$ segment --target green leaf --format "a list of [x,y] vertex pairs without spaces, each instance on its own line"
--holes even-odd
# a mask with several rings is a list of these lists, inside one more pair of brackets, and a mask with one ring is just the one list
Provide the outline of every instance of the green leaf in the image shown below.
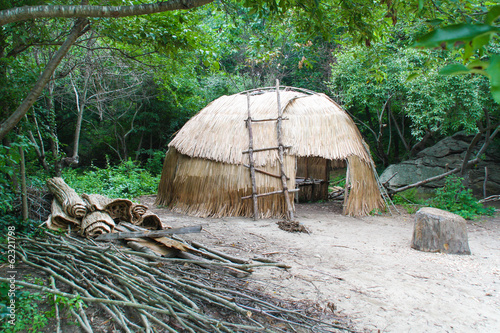
[[468,64],[467,63],[467,68],[471,70],[485,70],[488,68],[489,64],[490,63],[486,61],[477,60],[473,61]]
[[492,56],[491,57],[490,64],[486,70],[490,78],[490,87],[491,93],[494,99],[497,103],[500,103],[500,56],[496,55]]
[[473,41],[472,45],[473,49],[479,49],[488,44],[490,43],[491,37],[492,34],[485,34],[474,38]]
[[500,16],[500,5],[498,5],[491,8],[488,13],[485,20],[485,23],[489,25],[493,24],[496,19]]
[[439,72],[440,75],[450,75],[463,74],[470,73],[470,69],[469,69],[465,66],[461,64],[450,64],[452,65],[448,65],[442,68]]
[[425,35],[414,44],[414,47],[436,47],[446,43],[446,44],[460,41],[470,41],[475,38],[482,35],[495,33],[499,31],[499,28],[488,25],[457,24],[438,29],[435,30]]
[[418,7],[418,12],[421,12],[424,7],[424,0],[419,0]]
[[405,82],[408,82],[413,80],[419,76],[420,74],[416,72],[415,72],[411,74],[406,78]]

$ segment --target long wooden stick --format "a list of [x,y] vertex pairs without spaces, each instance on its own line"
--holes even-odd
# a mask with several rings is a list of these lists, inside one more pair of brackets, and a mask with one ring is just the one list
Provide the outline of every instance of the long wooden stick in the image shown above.
[[280,94],[279,90],[280,86],[279,84],[279,80],[276,80],[276,84],[277,104],[278,108],[277,129],[277,133],[278,145],[279,149],[278,151],[280,166],[280,171],[283,189],[283,195],[284,195],[288,213],[289,220],[294,220],[294,215],[292,205],[289,197],[289,193],[287,185],[287,177],[285,173],[284,164],[284,147],[282,137],[282,127],[283,111],[281,108]]
[[[261,169],[257,168],[254,167],[254,171],[257,172],[268,175],[269,176],[277,178],[281,178],[281,175],[277,175],[266,171]],[[245,167],[250,168],[250,166],[245,164],[242,165]],[[288,177],[287,180],[289,179]]]
[[174,234],[197,233],[201,232],[202,228],[201,226],[196,226],[192,227],[187,227],[167,229],[166,230],[148,231],[126,232],[108,233],[102,234],[94,239],[99,241],[103,240],[112,240],[130,238],[144,238],[142,237],[155,238],[162,237],[168,235]]
[[248,112],[247,125],[249,136],[249,146],[248,151],[250,171],[251,180],[252,188],[253,213],[253,220],[257,220],[259,216],[258,204],[257,195],[257,191],[255,175],[255,169],[253,151],[253,140],[252,121],[250,109],[250,95],[251,94],[247,93],[247,110]]
[[[257,197],[261,197],[266,196],[277,194],[283,194],[283,190],[277,190],[279,191],[274,191],[265,193],[257,194]],[[288,192],[297,192],[300,190],[298,189],[293,189],[291,190],[286,191]],[[249,199],[253,196],[244,196],[246,197],[242,197],[241,199]]]

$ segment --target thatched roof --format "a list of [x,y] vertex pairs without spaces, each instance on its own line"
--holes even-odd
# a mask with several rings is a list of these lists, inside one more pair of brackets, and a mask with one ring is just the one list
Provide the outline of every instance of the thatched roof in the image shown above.
[[[368,163],[372,159],[363,145],[363,140],[355,124],[345,111],[326,95],[287,90],[280,93],[283,116],[289,120],[283,121],[283,144],[292,147],[287,153],[300,157],[316,156],[331,160],[344,159],[354,154]],[[248,163],[248,156],[241,153],[248,149],[248,132],[245,121],[247,117],[247,96],[244,92],[229,96],[223,96],[212,102],[186,123],[169,145],[184,155],[232,164]],[[251,92],[250,103],[252,119],[263,119],[276,118],[278,112],[276,91],[255,92]],[[277,146],[275,122],[263,122],[252,125],[255,148]],[[277,161],[277,150],[255,154],[255,162],[257,166],[273,164]]]

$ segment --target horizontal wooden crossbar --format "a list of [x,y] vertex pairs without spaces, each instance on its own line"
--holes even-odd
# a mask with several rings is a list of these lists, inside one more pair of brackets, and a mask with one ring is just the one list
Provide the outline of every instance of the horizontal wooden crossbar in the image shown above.
[[[257,194],[256,197],[259,197],[272,195],[277,194],[282,194],[285,192],[282,190],[278,190],[280,191],[266,192],[268,193]],[[249,199],[253,197],[253,195],[251,195],[249,196],[241,197],[242,200],[247,199]],[[299,191],[299,189],[292,189],[287,191],[290,193],[295,192],[297,192]]]
[[[279,175],[273,174],[258,168],[253,167],[255,168],[253,169],[257,172],[265,174],[269,176],[271,176],[277,178],[281,178],[281,176]],[[246,164],[243,164],[244,167],[250,168],[250,166]],[[290,178],[286,177],[287,180],[290,180],[288,179]]]
[[[268,118],[264,119],[251,119],[251,122],[261,122],[274,121],[278,121],[278,119],[276,118]],[[282,120],[289,120],[289,118],[282,118]],[[249,120],[245,119],[245,122]]]
[[[257,148],[252,150],[252,152],[257,152],[269,150],[279,149],[279,146],[274,146],[276,147]],[[292,147],[293,146],[283,146],[284,149],[288,149]],[[246,154],[250,152],[249,150],[246,150],[241,153]]]

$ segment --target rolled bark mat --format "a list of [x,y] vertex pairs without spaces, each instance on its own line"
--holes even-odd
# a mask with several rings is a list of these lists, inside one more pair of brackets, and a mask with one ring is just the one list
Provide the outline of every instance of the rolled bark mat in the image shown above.
[[139,225],[142,221],[142,216],[147,213],[148,208],[147,206],[140,204],[133,204],[131,207],[132,220],[131,221],[132,224]]
[[163,227],[160,219],[156,214],[149,212],[147,212],[143,215],[142,215],[140,223],[139,223],[135,225],[139,225],[144,228],[152,230],[159,230],[163,229]]
[[98,194],[84,194],[86,193],[82,194],[82,198],[87,202],[87,206],[90,212],[91,211],[104,211],[106,210],[106,206],[113,200],[105,196]]
[[115,222],[123,221],[130,222],[132,219],[131,207],[133,203],[127,199],[113,199],[110,203],[106,205],[106,210]]
[[132,216],[131,209],[133,202],[127,199],[112,199],[102,195],[98,194],[83,194],[82,196],[88,203],[89,209],[92,211],[106,211],[111,217],[115,222],[125,221],[130,223],[132,220]]
[[110,215],[106,212],[100,211],[95,211],[88,214],[82,219],[81,230],[81,234],[86,237],[92,237],[97,236],[104,233],[109,233],[113,231],[115,224],[113,220]]
[[47,180],[47,186],[49,190],[54,196],[61,206],[63,211],[70,216],[76,218],[82,218],[86,215],[87,211],[87,207],[85,201],[77,194],[75,190],[68,186],[62,178],[58,177],[55,177]]
[[64,212],[58,200],[54,199],[51,206],[51,212],[46,223],[48,228],[54,230],[64,229],[65,230],[70,228],[73,230],[79,230],[80,228],[81,221],[78,219],[70,216]]

